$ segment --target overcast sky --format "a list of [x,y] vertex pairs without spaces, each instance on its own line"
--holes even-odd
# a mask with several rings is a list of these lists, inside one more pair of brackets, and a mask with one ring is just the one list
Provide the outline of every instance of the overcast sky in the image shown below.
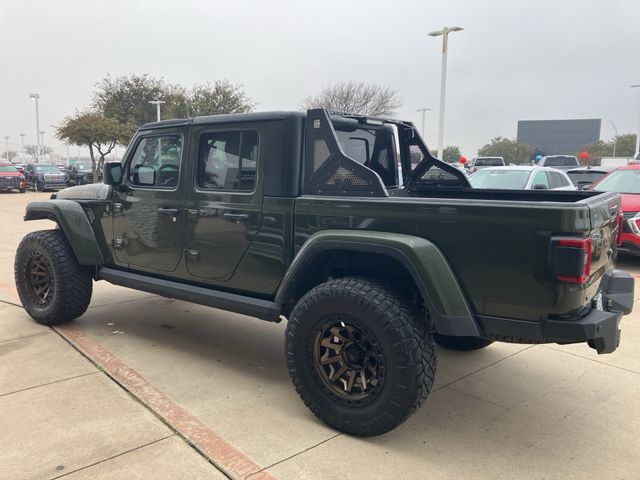
[[640,89],[630,89],[629,84],[640,83],[640,0],[430,1],[396,0],[248,1],[164,1],[0,0],[0,151],[4,151],[4,136],[9,136],[9,143],[19,144],[21,132],[26,134],[25,143],[35,143],[35,109],[29,93],[40,93],[40,129],[46,131],[45,143],[64,153],[59,143],[53,141],[54,126],[66,116],[88,106],[94,85],[108,73],[114,76],[146,73],[188,86],[224,78],[242,84],[247,94],[258,104],[257,110],[299,109],[303,98],[338,80],[356,80],[387,85],[397,90],[404,104],[395,116],[421,124],[420,107],[433,108],[427,115],[426,140],[431,147],[436,149],[441,59],[440,40],[426,35],[430,31],[457,24],[466,30],[450,35],[445,135],[445,145],[459,145],[464,155],[473,156],[478,148],[496,136],[515,137],[518,119],[602,118],[601,139],[613,136],[612,121],[620,133],[638,130],[640,111]]

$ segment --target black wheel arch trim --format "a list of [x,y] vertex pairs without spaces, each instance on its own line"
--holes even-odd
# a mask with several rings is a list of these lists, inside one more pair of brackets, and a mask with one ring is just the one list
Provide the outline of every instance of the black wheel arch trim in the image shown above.
[[70,244],[79,264],[83,265],[100,266],[104,264],[104,258],[101,252],[90,222],[82,206],[76,201],[58,199],[54,200],[33,202],[27,205],[24,221],[46,219],[55,221],[62,230]]
[[[414,281],[427,305],[433,325],[437,333],[455,336],[481,336],[481,330],[458,282],[448,263],[438,248],[426,239],[404,234],[392,234],[385,232],[358,232],[339,230],[326,230],[313,235],[303,246],[298,253],[280,285],[275,298],[276,303],[283,306],[290,304],[301,281],[319,255],[332,251],[354,251],[372,253],[389,257],[398,262],[406,269]],[[407,251],[420,247],[429,247],[428,265],[424,264],[424,253],[411,258]],[[433,287],[437,282],[446,283],[445,291],[437,292]],[[438,267],[438,272],[428,273],[431,267]]]

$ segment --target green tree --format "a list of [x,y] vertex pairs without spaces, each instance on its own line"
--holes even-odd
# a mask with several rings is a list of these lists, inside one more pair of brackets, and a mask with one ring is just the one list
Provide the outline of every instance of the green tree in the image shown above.
[[2,154],[2,158],[6,159],[7,161],[11,161],[18,156],[18,153],[16,151],[8,150],[10,151],[6,151]]
[[[115,118],[110,118],[96,112],[83,112],[71,117],[67,117],[57,129],[57,138],[67,141],[71,144],[89,147],[95,182],[98,178],[98,172],[104,161],[104,157],[110,153],[118,144],[126,144],[129,140],[132,128],[130,124],[123,124]],[[99,156],[96,161],[96,151]]]
[[302,109],[323,108],[334,111],[357,114],[376,116],[392,116],[402,104],[401,100],[396,91],[387,86],[383,86],[371,83],[367,84],[363,82],[348,81],[338,83],[324,87],[318,95],[307,97],[302,104]]
[[626,133],[615,136],[609,141],[599,140],[590,144],[584,145],[577,150],[576,155],[580,152],[585,151],[589,153],[591,159],[599,159],[605,157],[610,157],[614,156],[614,151],[616,157],[632,157],[635,153],[636,134],[630,133]]
[[148,101],[161,100],[165,102],[161,108],[161,119],[182,118],[207,115],[230,113],[244,113],[252,110],[254,103],[246,94],[241,85],[222,80],[195,86],[189,89],[145,74],[125,76],[114,78],[108,75],[96,85],[92,101],[93,108],[105,117],[117,119],[121,124],[131,125],[130,137],[134,134],[137,127],[144,123],[155,121],[157,117],[157,107]]
[[613,145],[614,141],[616,145],[616,156],[621,157],[633,157],[635,154],[636,138],[636,134],[629,133],[617,135],[610,143]]
[[478,156],[502,156],[506,164],[513,163],[518,164],[527,163],[532,159],[534,152],[533,148],[526,144],[518,142],[514,139],[510,139],[502,137],[496,137],[491,140],[491,142],[481,147],[478,151]]
[[151,100],[164,99],[173,88],[161,79],[157,79],[147,74],[142,75],[133,75],[114,78],[108,75],[96,85],[97,89],[93,92],[92,106],[104,116],[117,119],[122,124],[129,124],[135,127],[156,120],[156,106],[148,103]]
[[590,159],[598,159],[604,157],[609,157],[613,155],[613,143],[609,142],[606,142],[602,140],[598,140],[598,141],[588,144],[581,146],[575,153],[576,156],[583,151],[588,153]]
[[[24,149],[27,154],[31,156],[34,162],[38,162],[38,145],[25,145]],[[45,155],[53,153],[53,150],[47,146],[41,145],[40,148],[40,159]]]
[[449,163],[454,162],[458,162],[461,156],[460,150],[458,146],[448,146],[443,149],[443,156],[442,160]]

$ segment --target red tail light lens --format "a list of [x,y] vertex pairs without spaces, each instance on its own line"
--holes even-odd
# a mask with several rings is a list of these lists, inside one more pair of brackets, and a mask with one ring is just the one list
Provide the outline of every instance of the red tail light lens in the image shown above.
[[583,284],[590,278],[591,270],[592,242],[591,238],[556,238],[551,239],[551,262],[554,272],[559,280],[565,282],[579,284]]

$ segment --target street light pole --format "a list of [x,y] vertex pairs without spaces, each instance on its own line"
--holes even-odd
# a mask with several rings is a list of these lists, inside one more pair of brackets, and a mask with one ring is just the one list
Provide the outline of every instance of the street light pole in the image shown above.
[[41,147],[40,149],[39,124],[39,102],[40,94],[30,94],[30,98],[35,101],[36,115],[36,128],[37,146],[36,159],[36,163],[40,163]]
[[6,150],[5,154],[7,162],[9,162],[9,146],[8,139],[9,141],[9,136],[4,136],[5,141],[6,145]]
[[156,105],[157,109],[157,121],[160,122],[161,120],[160,106],[163,104],[167,103],[166,102],[161,100],[153,100],[148,102],[149,104],[153,104]]
[[442,160],[443,156],[444,138],[445,98],[446,82],[448,34],[452,32],[462,31],[463,28],[456,26],[452,27],[443,27],[442,30],[430,32],[428,35],[433,37],[442,36],[442,60],[441,83],[440,103],[439,122],[438,145],[438,155]]
[[419,112],[422,112],[422,125],[421,134],[424,140],[425,136],[425,115],[427,111],[431,111],[431,109],[429,108],[421,108],[416,110]]
[[[638,159],[637,158],[640,153],[640,109],[639,107],[639,116],[638,131],[636,137],[636,143],[634,159]],[[636,84],[629,86],[632,88],[639,88],[640,84]],[[640,94],[638,97],[640,102]]]
[[614,129],[615,135],[613,143],[613,150],[612,155],[615,159],[615,155],[617,143],[618,132],[616,127],[613,121],[611,120],[610,119],[610,123]]

